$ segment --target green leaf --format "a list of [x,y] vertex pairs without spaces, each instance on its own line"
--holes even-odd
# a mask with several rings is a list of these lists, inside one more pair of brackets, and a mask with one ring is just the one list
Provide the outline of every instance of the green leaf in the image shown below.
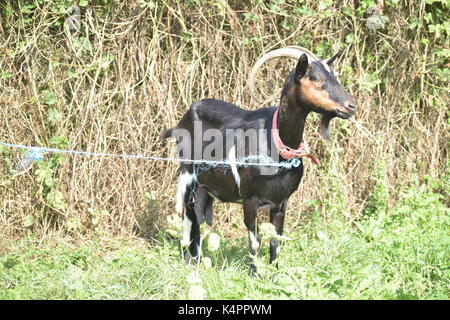
[[102,54],[99,60],[99,67],[102,69],[108,70],[109,69],[109,65],[114,61],[115,57],[115,56],[111,54],[105,53],[106,54]]
[[294,8],[293,11],[293,13],[297,15],[312,16],[316,14],[316,12],[308,7],[307,5],[302,5],[302,6]]
[[55,135],[48,140],[50,145],[55,146],[53,147],[58,147],[63,148],[67,146],[68,144],[68,139],[64,137],[62,137]]
[[81,223],[80,219],[76,218],[71,218],[67,223],[67,229],[71,231],[76,231],[80,229],[82,224]]
[[352,9],[348,6],[343,6],[342,9],[342,13],[347,16],[353,17],[354,15]]
[[23,220],[23,223],[22,223],[24,227],[30,227],[34,224],[35,220],[34,216],[30,215],[26,216]]
[[43,103],[47,105],[51,105],[56,104],[57,100],[56,94],[51,90],[42,90],[41,93],[42,99],[42,103]]
[[49,188],[53,186],[53,179],[52,177],[54,172],[52,169],[48,168],[40,168],[35,171],[35,174],[37,182],[42,184]]
[[35,8],[35,6],[33,5],[22,5],[20,8],[20,12],[26,14],[32,13]]
[[450,5],[450,1],[448,0],[425,0],[425,3],[428,4],[432,4],[436,2],[441,3],[444,5],[448,6]]
[[84,37],[76,37],[78,38],[74,38],[73,44],[75,48],[76,51],[78,51],[78,53],[85,52],[91,52],[92,50],[92,46],[88,38]]
[[54,192],[50,192],[47,196],[46,199],[49,205],[58,210],[64,210],[66,206],[66,204],[64,201],[64,197],[62,192],[58,191],[52,191]]
[[0,154],[6,155],[9,154],[9,149],[6,147],[2,145],[0,145]]
[[3,71],[2,70],[0,77],[0,78],[5,80],[6,79],[10,78],[13,75],[7,70]]
[[48,120],[50,124],[55,125],[59,124],[62,120],[62,116],[61,112],[53,108],[49,108],[47,112],[48,112],[48,116],[47,120]]
[[333,4],[333,1],[331,0],[323,0],[319,2],[319,4],[318,8],[320,11],[323,10],[327,9],[327,8]]

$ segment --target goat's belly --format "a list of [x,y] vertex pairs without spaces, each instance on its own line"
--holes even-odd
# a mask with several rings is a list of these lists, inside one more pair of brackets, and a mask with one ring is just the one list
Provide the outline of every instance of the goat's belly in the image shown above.
[[297,190],[303,173],[301,165],[299,168],[294,168],[287,170],[283,170],[273,175],[265,175],[251,174],[255,172],[250,169],[241,172],[241,193],[242,197],[247,198],[255,197],[258,201],[258,206],[262,208],[265,207],[270,208],[281,203],[291,196],[291,194]]
[[223,202],[238,202],[241,200],[240,193],[233,175],[230,170],[225,171],[222,169],[212,169],[198,174],[197,179],[200,184],[206,187],[210,194],[218,199]]

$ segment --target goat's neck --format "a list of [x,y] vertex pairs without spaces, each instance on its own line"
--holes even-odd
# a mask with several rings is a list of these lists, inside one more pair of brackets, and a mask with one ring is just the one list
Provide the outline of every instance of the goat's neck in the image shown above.
[[303,134],[306,118],[308,114],[304,107],[300,105],[295,101],[295,97],[287,95],[281,98],[280,105],[278,120],[277,125],[279,129],[279,134],[281,139],[285,145],[291,148],[297,149],[303,140]]

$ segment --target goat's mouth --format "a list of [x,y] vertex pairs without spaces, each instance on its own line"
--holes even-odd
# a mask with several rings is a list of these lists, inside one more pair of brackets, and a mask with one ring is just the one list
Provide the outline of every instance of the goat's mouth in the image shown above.
[[337,116],[342,119],[347,119],[354,115],[355,112],[354,111],[352,112],[346,112],[339,110],[337,110],[336,113]]
[[347,108],[340,108],[336,110],[336,115],[340,118],[344,119],[348,119],[349,118],[355,114],[355,108],[345,107]]

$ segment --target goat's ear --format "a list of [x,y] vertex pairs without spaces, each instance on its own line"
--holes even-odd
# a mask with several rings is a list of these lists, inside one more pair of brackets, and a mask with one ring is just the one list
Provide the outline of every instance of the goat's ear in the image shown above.
[[296,66],[295,73],[295,80],[298,81],[302,78],[303,78],[307,71],[308,67],[308,58],[306,54],[302,54],[302,56],[300,57]]
[[340,54],[340,52],[335,53],[332,57],[331,57],[327,59],[326,58],[323,62],[329,65],[330,66],[332,66],[333,62],[337,59],[335,58],[338,58]]

